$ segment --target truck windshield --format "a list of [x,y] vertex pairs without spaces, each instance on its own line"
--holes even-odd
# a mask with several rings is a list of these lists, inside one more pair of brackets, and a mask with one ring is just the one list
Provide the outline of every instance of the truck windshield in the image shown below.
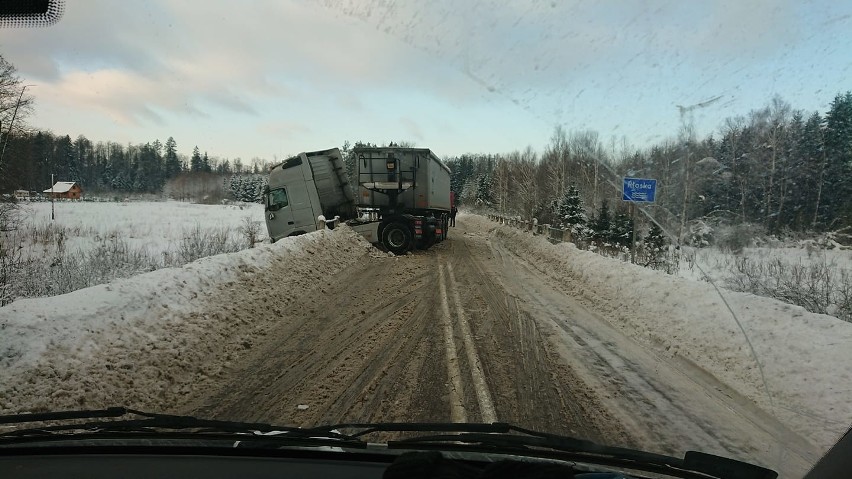
[[285,188],[279,188],[270,190],[267,197],[267,210],[277,210],[284,207],[287,207],[289,203]]

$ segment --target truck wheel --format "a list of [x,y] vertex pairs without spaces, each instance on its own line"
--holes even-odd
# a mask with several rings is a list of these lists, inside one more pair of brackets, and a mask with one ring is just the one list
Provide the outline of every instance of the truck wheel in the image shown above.
[[400,255],[404,254],[410,249],[412,237],[411,233],[408,227],[401,223],[391,223],[385,227],[382,233],[382,243],[385,248],[396,255]]

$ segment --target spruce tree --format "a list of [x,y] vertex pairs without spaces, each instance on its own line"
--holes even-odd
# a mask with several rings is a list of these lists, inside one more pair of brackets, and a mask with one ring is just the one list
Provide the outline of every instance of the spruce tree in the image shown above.
[[579,192],[575,185],[571,184],[557,204],[556,211],[557,220],[559,225],[564,228],[572,228],[585,225],[588,220],[586,216],[585,212]]

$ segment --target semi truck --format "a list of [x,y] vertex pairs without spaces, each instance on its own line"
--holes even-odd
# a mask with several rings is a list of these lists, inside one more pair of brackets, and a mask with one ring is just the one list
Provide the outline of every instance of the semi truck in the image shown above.
[[335,218],[349,226],[372,243],[380,245],[397,255],[416,249],[426,249],[447,238],[448,219],[452,206],[450,187],[450,170],[431,150],[423,148],[381,147],[357,147],[352,150],[355,184],[350,184],[344,160],[339,149],[304,152],[271,167],[264,195],[266,225],[271,241],[313,231],[322,226],[321,220]]

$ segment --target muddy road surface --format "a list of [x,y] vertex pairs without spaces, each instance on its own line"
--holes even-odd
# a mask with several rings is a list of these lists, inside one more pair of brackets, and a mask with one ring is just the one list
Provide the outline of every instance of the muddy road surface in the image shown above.
[[[673,454],[699,450],[749,460],[800,476],[815,453],[808,443],[698,369],[657,356],[615,330],[582,301],[572,297],[571,286],[553,284],[536,266],[507,250],[478,223],[461,217],[447,240],[427,251],[399,257],[368,255],[340,273],[320,281],[308,294],[293,296],[259,279],[251,286],[270,300],[260,307],[280,308],[280,320],[256,339],[219,379],[186,398],[183,412],[206,417],[306,426],[345,422],[423,422],[428,421],[507,422],[532,429],[574,436],[609,444]],[[259,304],[229,305],[229,310],[250,316]]]
[[263,336],[217,386],[190,400],[186,412],[216,418],[307,425],[352,421],[441,421],[484,422],[505,421],[531,428],[601,440],[614,436],[626,439],[628,433],[610,415],[545,338],[536,322],[491,272],[485,270],[466,243],[484,239],[469,235],[461,224],[450,232],[453,238],[424,252],[398,257],[369,256],[314,288],[311,293],[295,299],[269,285],[269,296],[292,300],[278,323]]

